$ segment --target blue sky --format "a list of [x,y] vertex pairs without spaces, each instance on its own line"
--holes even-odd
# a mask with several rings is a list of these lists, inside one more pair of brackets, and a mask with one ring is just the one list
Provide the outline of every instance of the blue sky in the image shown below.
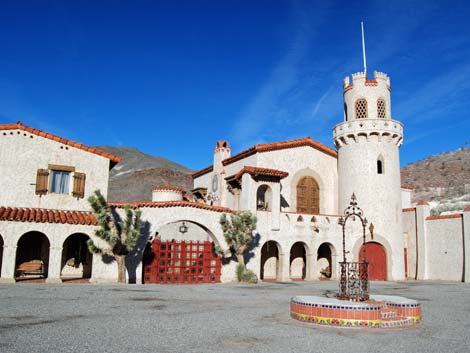
[[342,79],[348,74],[362,70],[360,22],[365,21],[368,71],[378,70],[390,74],[392,82],[392,117],[405,124],[405,142],[401,149],[402,165],[442,152],[470,146],[470,25],[470,4],[463,1],[386,1],[347,2],[343,1],[97,1],[0,1],[0,124],[18,121],[90,145],[133,146],[147,153],[165,157],[194,169],[212,164],[214,144],[217,139],[229,139],[234,154],[254,144],[309,136],[332,147],[332,127],[342,121]]

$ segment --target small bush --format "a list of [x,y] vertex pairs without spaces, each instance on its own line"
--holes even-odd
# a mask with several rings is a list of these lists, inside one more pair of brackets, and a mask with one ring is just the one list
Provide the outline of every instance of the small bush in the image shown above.
[[258,280],[256,274],[252,271],[244,268],[243,264],[238,264],[236,269],[236,273],[238,281],[241,282],[249,283],[254,284],[258,282]]

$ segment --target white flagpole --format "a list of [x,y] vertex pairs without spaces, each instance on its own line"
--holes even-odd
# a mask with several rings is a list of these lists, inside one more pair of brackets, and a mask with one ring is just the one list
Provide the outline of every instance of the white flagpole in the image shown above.
[[363,22],[361,21],[362,39],[363,58],[364,66],[364,72],[367,73],[366,56],[365,48],[365,44],[364,31]]

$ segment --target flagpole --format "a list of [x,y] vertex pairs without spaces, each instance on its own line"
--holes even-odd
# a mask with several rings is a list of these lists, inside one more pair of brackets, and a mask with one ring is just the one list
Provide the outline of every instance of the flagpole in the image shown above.
[[364,72],[367,73],[366,57],[365,46],[365,41],[364,30],[363,23],[361,20],[362,41],[363,56],[364,68]]

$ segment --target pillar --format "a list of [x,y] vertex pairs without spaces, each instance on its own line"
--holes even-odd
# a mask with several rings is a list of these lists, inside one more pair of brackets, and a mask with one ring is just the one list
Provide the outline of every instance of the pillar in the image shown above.
[[462,229],[463,235],[463,261],[464,265],[463,282],[470,283],[470,206],[467,206],[463,213],[463,231]]
[[281,207],[280,202],[281,198],[280,187],[280,183],[272,183],[270,185],[272,189],[272,195],[271,216],[271,229],[274,230],[279,230],[280,228],[280,215]]
[[416,207],[416,225],[417,257],[417,264],[416,279],[422,280],[427,278],[426,264],[427,260],[426,255],[426,219],[430,214],[430,209],[429,205],[425,202],[420,202]]
[[3,249],[3,255],[1,272],[0,283],[15,283],[15,274],[16,256],[17,246],[15,246],[4,244]]
[[60,277],[61,271],[62,249],[62,247],[50,247],[49,258],[48,272],[48,276],[46,280],[46,283],[60,283],[62,282]]

